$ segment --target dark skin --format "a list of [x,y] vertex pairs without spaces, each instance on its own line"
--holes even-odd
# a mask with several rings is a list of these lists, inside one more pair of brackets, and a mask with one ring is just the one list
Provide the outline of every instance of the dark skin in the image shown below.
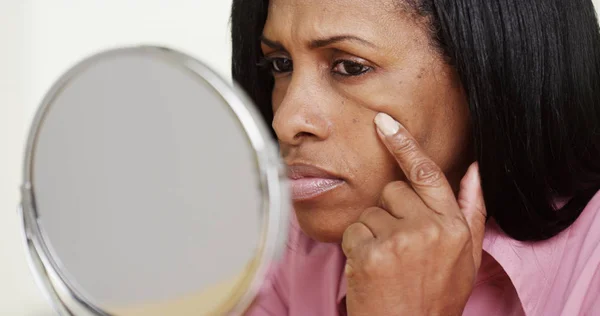
[[275,79],[273,94],[274,124],[285,162],[289,164],[303,163],[317,166],[344,180],[343,184],[317,198],[293,203],[301,229],[316,241],[341,243],[347,258],[346,276],[348,280],[347,306],[350,315],[410,315],[461,314],[472,289],[472,284],[480,263],[485,214],[476,164],[464,175],[470,164],[468,110],[464,92],[455,72],[435,47],[426,26],[427,21],[391,0],[346,0],[326,1],[304,0],[272,0],[263,34],[262,51],[271,65]]

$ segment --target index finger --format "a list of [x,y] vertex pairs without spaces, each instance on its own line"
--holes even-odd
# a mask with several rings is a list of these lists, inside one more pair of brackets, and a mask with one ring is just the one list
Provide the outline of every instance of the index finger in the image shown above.
[[429,208],[440,214],[448,213],[448,211],[458,212],[459,208],[453,191],[443,172],[431,158],[425,153],[416,140],[401,124],[385,113],[380,113],[375,117],[375,121],[380,137],[388,149],[393,155],[406,176],[408,181],[415,191]]

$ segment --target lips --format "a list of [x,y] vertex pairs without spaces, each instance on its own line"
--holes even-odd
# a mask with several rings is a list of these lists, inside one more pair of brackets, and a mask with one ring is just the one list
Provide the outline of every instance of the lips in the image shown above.
[[331,173],[312,165],[302,164],[293,164],[288,167],[288,175],[290,182],[292,197],[293,201],[303,201],[316,198],[330,191],[335,189],[344,183],[344,180],[336,176]]

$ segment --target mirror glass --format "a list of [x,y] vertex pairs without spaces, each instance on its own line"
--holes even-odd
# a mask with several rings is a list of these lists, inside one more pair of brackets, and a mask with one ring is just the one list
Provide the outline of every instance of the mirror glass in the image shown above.
[[31,147],[30,178],[37,227],[53,266],[72,292],[110,315],[209,315],[226,305],[230,308],[248,292],[257,274],[266,264],[261,256],[268,224],[269,193],[257,146],[274,146],[268,138],[257,138],[261,133],[252,134],[252,126],[236,115],[226,95],[234,90],[216,91],[214,74],[199,75],[198,66],[184,56],[163,50],[148,48],[107,53],[79,65],[53,89],[40,116]]

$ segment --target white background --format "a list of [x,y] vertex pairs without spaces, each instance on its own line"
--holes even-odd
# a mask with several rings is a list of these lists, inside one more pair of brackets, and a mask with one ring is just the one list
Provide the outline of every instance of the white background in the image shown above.
[[[53,316],[53,311],[35,284],[26,264],[16,211],[22,163],[23,145],[31,119],[43,95],[57,77],[80,59],[99,50],[122,45],[147,44],[160,44],[184,51],[207,63],[224,76],[229,78],[230,48],[228,22],[231,0],[0,0],[0,315]],[[600,0],[593,0],[597,5]]]
[[16,210],[19,197],[18,188],[20,183],[23,148],[30,121],[40,101],[54,80],[79,60],[100,50],[122,45],[153,44],[165,45],[178,49],[206,62],[225,77],[229,79],[230,48],[229,31],[230,0],[11,0],[0,0],[0,316],[37,316],[54,315],[52,309],[36,286],[28,268],[20,238],[19,225]]

